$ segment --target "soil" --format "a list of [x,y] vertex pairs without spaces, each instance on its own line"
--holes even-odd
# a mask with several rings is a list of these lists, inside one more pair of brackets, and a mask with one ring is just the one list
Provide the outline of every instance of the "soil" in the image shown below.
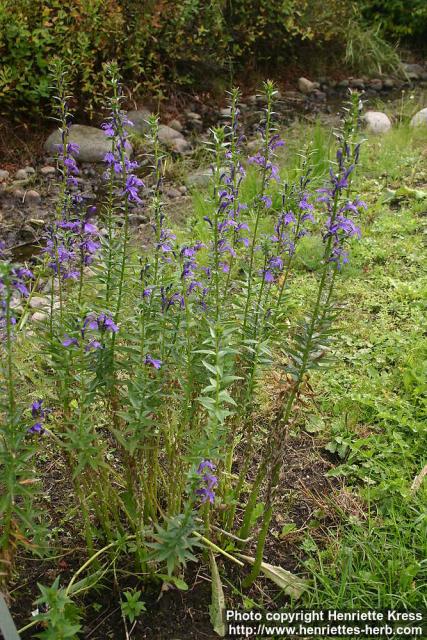
[[[339,521],[338,510],[351,513],[362,508],[345,493],[337,480],[328,478],[325,474],[334,464],[334,458],[324,450],[321,440],[313,438],[302,430],[290,438],[272,525],[265,552],[266,561],[300,575],[304,574],[304,553],[301,548],[301,539],[307,531],[322,547]],[[38,595],[37,582],[48,586],[59,574],[61,584],[65,586],[73,574],[87,559],[84,543],[79,537],[74,517],[67,514],[71,506],[70,483],[65,462],[55,456],[53,450],[46,452],[45,462],[40,462],[43,469],[45,504],[41,505],[49,512],[52,527],[63,529],[62,538],[57,540],[58,550],[55,560],[41,560],[22,552],[18,555],[14,578],[10,585],[11,611],[18,629],[29,623]],[[141,615],[132,632],[132,640],[213,640],[218,637],[213,631],[209,617],[209,608],[211,592],[209,568],[203,561],[199,564],[190,563],[184,577],[189,587],[188,591],[180,591],[172,586],[162,590],[160,584],[139,581],[135,575],[120,580],[120,591],[135,587],[141,592],[147,611]],[[90,590],[80,604],[84,610],[84,626],[82,637],[86,640],[128,640],[120,610],[117,584],[105,579],[99,588]],[[222,575],[227,607],[242,610],[242,600],[229,584],[239,589],[240,582],[247,572],[219,556],[217,560]],[[274,610],[289,600],[272,582],[260,577],[245,596]],[[294,523],[294,530],[282,537],[281,532],[285,523]],[[23,640],[35,637],[38,630],[33,629],[22,634]],[[253,556],[257,537],[244,552]],[[122,565],[122,572],[132,573],[134,567]]]

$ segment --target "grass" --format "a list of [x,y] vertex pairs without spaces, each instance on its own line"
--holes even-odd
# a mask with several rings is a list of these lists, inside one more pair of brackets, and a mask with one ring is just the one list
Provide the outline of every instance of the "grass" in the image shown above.
[[[361,501],[362,513],[357,515],[341,513],[341,525],[319,546],[310,553],[304,565],[315,579],[307,601],[306,606],[346,608],[425,607],[427,576],[427,483],[422,484],[415,496],[411,491],[412,482],[426,464],[425,444],[427,435],[426,406],[427,340],[425,334],[425,303],[427,295],[427,274],[422,232],[423,219],[426,214],[427,200],[395,202],[392,206],[381,201],[387,186],[395,188],[403,184],[425,189],[427,181],[425,169],[425,131],[412,131],[404,126],[393,130],[386,136],[367,140],[358,188],[369,206],[362,242],[354,247],[352,261],[339,286],[339,295],[344,303],[341,313],[341,338],[336,351],[336,361],[331,374],[313,382],[325,428],[319,437],[327,439],[325,448],[335,455],[338,463],[331,474],[344,480],[346,489]],[[302,276],[295,286],[304,287],[307,276]]]

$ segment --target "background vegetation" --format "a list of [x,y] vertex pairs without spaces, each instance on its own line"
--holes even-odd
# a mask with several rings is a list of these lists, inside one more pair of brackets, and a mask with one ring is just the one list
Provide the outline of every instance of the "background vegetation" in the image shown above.
[[[59,54],[68,62],[73,74],[73,92],[87,111],[93,111],[104,88],[102,63],[116,57],[124,73],[131,94],[137,94],[140,89],[157,94],[172,84],[185,88],[197,82],[198,90],[221,84],[229,85],[230,76],[243,70],[264,69],[271,63],[276,75],[283,76],[285,66],[309,53],[327,47],[327,60],[342,60],[350,44],[352,49],[370,51],[370,57],[377,57],[383,48],[389,53],[383,34],[394,44],[396,38],[409,37],[421,39],[427,25],[427,9],[422,0],[402,1],[368,0],[358,3],[336,0],[326,3],[316,0],[186,0],[180,3],[170,0],[71,0],[68,4],[57,0],[0,0],[0,111],[8,116],[15,109],[39,109],[48,97],[48,68],[52,58]],[[312,68],[319,56],[308,57]],[[367,47],[366,33],[373,42],[373,47]],[[366,69],[371,72],[372,66],[368,62]],[[363,48],[356,43],[362,38]],[[396,58],[389,56],[392,65]]]

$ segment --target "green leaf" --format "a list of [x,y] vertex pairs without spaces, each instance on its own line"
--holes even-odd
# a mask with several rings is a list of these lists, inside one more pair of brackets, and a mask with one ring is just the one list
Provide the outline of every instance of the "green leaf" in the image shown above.
[[156,577],[160,578],[163,582],[167,583],[172,584],[177,588],[182,591],[187,591],[189,587],[187,583],[181,578],[175,576],[171,576],[164,574],[156,574]]
[[222,584],[220,577],[218,567],[213,553],[211,549],[210,556],[212,587],[212,601],[209,608],[210,614],[210,619],[214,630],[220,637],[225,637],[226,633],[226,628],[224,620],[225,600]]
[[[307,581],[298,577],[281,567],[272,565],[263,561],[261,564],[261,570],[267,578],[271,580],[276,584],[288,595],[292,597],[296,600],[300,598],[303,592],[307,589],[308,585]],[[239,557],[247,561],[252,565],[256,560],[252,557],[241,554],[238,554]]]

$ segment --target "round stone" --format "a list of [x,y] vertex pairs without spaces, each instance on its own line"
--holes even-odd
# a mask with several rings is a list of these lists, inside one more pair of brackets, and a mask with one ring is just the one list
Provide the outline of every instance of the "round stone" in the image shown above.
[[412,118],[409,124],[413,127],[423,126],[427,126],[427,108],[424,108],[416,113]]
[[[69,138],[69,142],[79,145],[79,152],[75,154],[76,158],[82,162],[103,162],[107,152],[111,151],[111,142],[105,134],[103,130],[95,127],[75,124],[70,127]],[[45,148],[47,153],[55,155],[58,151],[58,147],[61,143],[61,133],[57,130],[50,134],[45,143]],[[130,149],[128,153],[132,153]]]
[[377,134],[383,134],[390,130],[392,125],[390,119],[385,113],[381,112],[371,111],[367,111],[363,117],[367,130],[372,133]]
[[25,197],[25,203],[31,206],[35,205],[39,203],[41,199],[41,195],[36,191],[34,190],[30,190],[26,192]]

